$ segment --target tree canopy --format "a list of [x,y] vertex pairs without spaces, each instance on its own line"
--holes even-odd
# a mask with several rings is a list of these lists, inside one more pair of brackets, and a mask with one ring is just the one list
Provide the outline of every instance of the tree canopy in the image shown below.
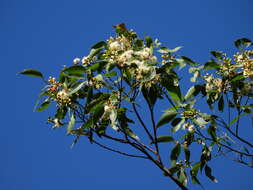
[[[46,78],[41,72],[33,69],[26,69],[20,74],[41,78],[45,84],[39,96],[40,102],[36,109],[39,113],[51,106],[55,106],[55,113],[48,118],[48,122],[55,128],[66,128],[67,134],[74,136],[73,145],[83,138],[103,148],[126,156],[149,160],[153,163],[168,177],[182,189],[187,189],[187,183],[202,185],[198,177],[201,170],[214,182],[218,181],[214,176],[209,163],[213,158],[228,154],[233,155],[233,160],[246,166],[253,167],[253,143],[248,136],[242,136],[240,131],[242,127],[250,131],[253,126],[252,103],[253,91],[253,57],[252,42],[246,38],[237,39],[234,44],[238,49],[233,58],[220,51],[211,51],[212,59],[203,64],[198,63],[187,57],[179,55],[178,52],[182,47],[171,49],[163,46],[158,40],[147,36],[143,39],[138,37],[137,33],[132,30],[128,30],[124,24],[114,26],[116,35],[105,41],[101,41],[92,46],[89,54],[81,58],[74,58],[72,66],[64,67],[60,72],[58,78],[52,77]],[[107,140],[131,147],[128,152],[118,149],[117,145],[111,147]],[[187,76],[192,86],[183,94],[184,85],[180,80]],[[180,76],[179,70],[188,69],[190,75]],[[241,126],[241,120],[247,121],[249,126]],[[167,106],[165,110],[161,110],[159,105]],[[145,109],[145,118],[140,111]],[[156,121],[157,113],[160,118]]]

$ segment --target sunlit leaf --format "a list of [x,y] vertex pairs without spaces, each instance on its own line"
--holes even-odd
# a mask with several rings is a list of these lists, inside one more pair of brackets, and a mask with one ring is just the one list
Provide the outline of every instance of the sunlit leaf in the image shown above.
[[75,122],[75,117],[73,113],[68,124],[67,130],[67,134],[70,134],[71,132],[74,128]]

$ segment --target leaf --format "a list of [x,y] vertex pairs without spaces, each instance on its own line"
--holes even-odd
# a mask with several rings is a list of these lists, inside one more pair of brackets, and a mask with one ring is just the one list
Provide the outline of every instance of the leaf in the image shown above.
[[240,75],[236,75],[236,76],[232,78],[230,82],[235,82],[241,80],[245,78],[243,74],[238,74]]
[[173,49],[169,49],[165,47],[159,47],[161,48],[157,51],[160,53],[165,53],[163,54],[168,53],[173,53],[178,51],[182,48],[184,47],[181,46],[179,46]]
[[85,73],[86,71],[85,67],[84,67],[80,65],[73,65],[75,66],[68,67],[63,69],[63,72],[67,72],[71,74],[74,74]]
[[111,126],[114,130],[118,130],[117,123],[117,113],[115,109],[111,110],[109,117],[111,122]]
[[107,77],[112,77],[117,75],[117,72],[115,71],[110,72],[103,75]]
[[251,40],[250,40],[246,38],[242,38],[237,40],[234,42],[234,43],[237,48],[240,49],[246,48],[252,45],[252,44]]
[[244,113],[242,114],[237,116],[228,124],[228,128],[229,127],[235,123],[239,118],[243,116],[248,115],[248,113]]
[[87,81],[83,82],[78,85],[69,92],[68,95],[71,95],[79,91],[86,83],[86,82]]
[[20,74],[29,76],[38,77],[44,78],[42,73],[36,70],[32,69],[23,69],[25,70],[19,73]]
[[208,70],[209,69],[216,69],[216,70],[220,68],[220,65],[216,62],[214,60],[210,60],[212,61],[208,61],[206,64],[205,62],[204,69]]
[[181,151],[181,144],[177,143],[173,149],[172,149],[170,157],[172,166],[175,166],[176,162],[177,161]]
[[223,57],[223,53],[219,51],[212,51],[210,52],[215,58],[220,59],[224,58]]
[[[173,137],[169,136],[159,136],[161,137],[157,137],[157,142],[156,140],[157,143],[164,142],[174,142],[175,141]],[[154,142],[150,143],[153,144],[154,144]]]
[[187,185],[188,179],[187,181],[187,176],[184,170],[182,169],[181,168],[179,176],[179,180],[185,187]]
[[85,105],[87,106],[91,101],[93,96],[93,88],[91,87],[89,87],[88,91]]
[[64,117],[65,117],[67,112],[67,108],[65,107],[58,107],[57,112],[56,110],[55,118],[59,119],[60,120],[64,119]]
[[127,128],[123,131],[125,131],[127,135],[137,140],[138,141],[140,141],[140,138],[129,128]]
[[192,177],[193,176],[197,176],[199,169],[201,165],[201,162],[198,162],[192,167],[191,172]]
[[182,125],[185,121],[184,117],[182,120],[181,118],[181,120],[176,126],[172,128],[172,132],[174,132],[174,133],[178,131],[181,127]]
[[181,91],[179,87],[180,86],[172,86],[169,88],[167,88],[169,94],[174,101],[175,102],[181,101],[182,100],[182,96]]
[[96,49],[105,47],[107,44],[106,42],[102,41],[101,41],[97,43],[90,48],[92,49]]
[[214,182],[217,183],[218,183],[218,180],[212,175],[212,171],[210,167],[207,165],[205,167],[205,175]]
[[167,112],[163,114],[158,122],[156,126],[156,128],[158,128],[163,125],[171,121],[177,114],[177,112]]
[[146,36],[145,39],[147,48],[148,47],[150,47],[152,45],[153,41],[151,37],[150,36]]
[[184,146],[185,160],[187,165],[188,163],[189,165],[190,159],[190,151],[188,147],[186,146]]
[[210,122],[206,121],[203,117],[199,117],[193,120],[192,121],[199,126],[203,126],[209,123]]
[[67,130],[67,134],[70,134],[74,127],[75,123],[75,117],[73,113],[68,124]]
[[194,86],[193,86],[189,89],[184,98],[186,101],[187,101],[193,98],[198,95],[201,90],[201,86],[200,85],[196,85]]
[[171,123],[172,126],[174,127],[180,123],[182,119],[183,118],[177,118],[173,119],[173,121]]
[[46,101],[43,102],[40,107],[35,110],[38,112],[40,112],[48,108],[51,102],[51,101],[46,100]]
[[224,100],[223,96],[221,96],[218,103],[218,107],[219,111],[223,112],[224,106]]
[[198,63],[196,63],[189,58],[185,56],[181,56],[181,57],[184,61],[186,64],[193,66],[197,64]]

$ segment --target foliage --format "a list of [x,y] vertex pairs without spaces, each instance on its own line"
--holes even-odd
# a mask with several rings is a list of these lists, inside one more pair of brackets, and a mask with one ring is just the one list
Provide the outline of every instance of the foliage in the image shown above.
[[[176,54],[181,47],[171,49],[161,46],[160,42],[149,37],[139,38],[135,32],[126,28],[124,24],[115,26],[116,36],[110,38],[106,41],[101,41],[92,46],[89,54],[81,59],[77,58],[73,59],[74,64],[61,70],[58,79],[51,77],[46,81],[40,72],[32,69],[24,70],[21,74],[43,78],[46,84],[40,95],[41,103],[37,111],[45,110],[56,101],[56,109],[53,117],[49,117],[48,122],[53,124],[53,128],[61,128],[66,127],[67,134],[75,136],[74,145],[84,135],[90,142],[108,150],[127,156],[147,159],[154,163],[164,174],[172,179],[181,189],[185,189],[190,178],[192,183],[202,185],[198,178],[200,171],[204,170],[207,177],[217,183],[217,179],[213,175],[209,163],[213,157],[230,153],[234,153],[236,161],[252,167],[252,143],[241,136],[239,132],[241,119],[247,119],[252,121],[253,51],[247,49],[253,44],[250,40],[243,38],[236,41],[235,45],[239,50],[231,60],[225,53],[217,51],[211,51],[213,59],[204,64],[199,64],[187,57]],[[190,81],[194,83],[187,93],[183,94],[178,70],[187,67],[192,75]],[[140,155],[126,153],[103,144],[104,138],[115,142],[128,145],[139,151]],[[160,104],[167,105],[167,109],[161,115],[159,121],[155,121],[155,113],[162,111],[154,106]],[[166,146],[171,156],[160,154],[161,143],[168,143],[172,146]],[[149,119],[148,124],[139,112],[140,107],[148,109]],[[204,112],[198,108],[197,102],[206,102],[207,107]],[[147,105],[145,106],[139,97],[143,97]],[[137,135],[135,131],[140,131],[140,127],[144,132]],[[162,128],[168,128],[167,133],[162,132]],[[169,157],[171,161],[164,161]]]

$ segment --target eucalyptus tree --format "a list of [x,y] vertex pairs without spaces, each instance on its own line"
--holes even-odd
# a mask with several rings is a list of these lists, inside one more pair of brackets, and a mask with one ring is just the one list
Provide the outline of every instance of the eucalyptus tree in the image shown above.
[[[114,26],[116,35],[105,41],[101,41],[92,46],[89,54],[81,58],[75,58],[70,66],[63,68],[59,73],[59,78],[51,77],[46,79],[40,71],[26,68],[21,74],[42,78],[45,84],[39,96],[40,103],[36,110],[40,112],[53,105],[55,113],[47,119],[53,128],[66,128],[67,134],[74,136],[73,145],[84,138],[89,142],[107,150],[126,156],[149,160],[167,177],[177,184],[180,188],[185,190],[189,181],[200,186],[199,173],[203,170],[206,176],[216,183],[218,181],[213,175],[209,163],[213,157],[230,154],[239,163],[252,167],[253,149],[253,143],[245,137],[240,135],[240,129],[244,127],[252,128],[241,125],[241,120],[248,121],[248,125],[253,127],[252,111],[253,61],[253,50],[249,49],[252,43],[249,39],[243,38],[234,42],[239,51],[231,58],[221,51],[211,51],[213,58],[204,64],[199,64],[187,57],[178,55],[179,47],[172,49],[162,46],[160,42],[147,36],[143,39],[139,38],[134,30],[128,30],[124,24]],[[186,85],[179,80],[187,76],[192,85],[185,94],[181,91]],[[123,146],[115,144],[114,148],[107,140],[124,145],[129,146],[129,153],[119,149]],[[179,70],[188,69],[190,74],[181,76]],[[166,110],[161,110],[160,105],[166,106]],[[142,112],[146,111],[144,119]],[[160,119],[156,120],[158,114]],[[170,155],[165,154],[166,150]]]

